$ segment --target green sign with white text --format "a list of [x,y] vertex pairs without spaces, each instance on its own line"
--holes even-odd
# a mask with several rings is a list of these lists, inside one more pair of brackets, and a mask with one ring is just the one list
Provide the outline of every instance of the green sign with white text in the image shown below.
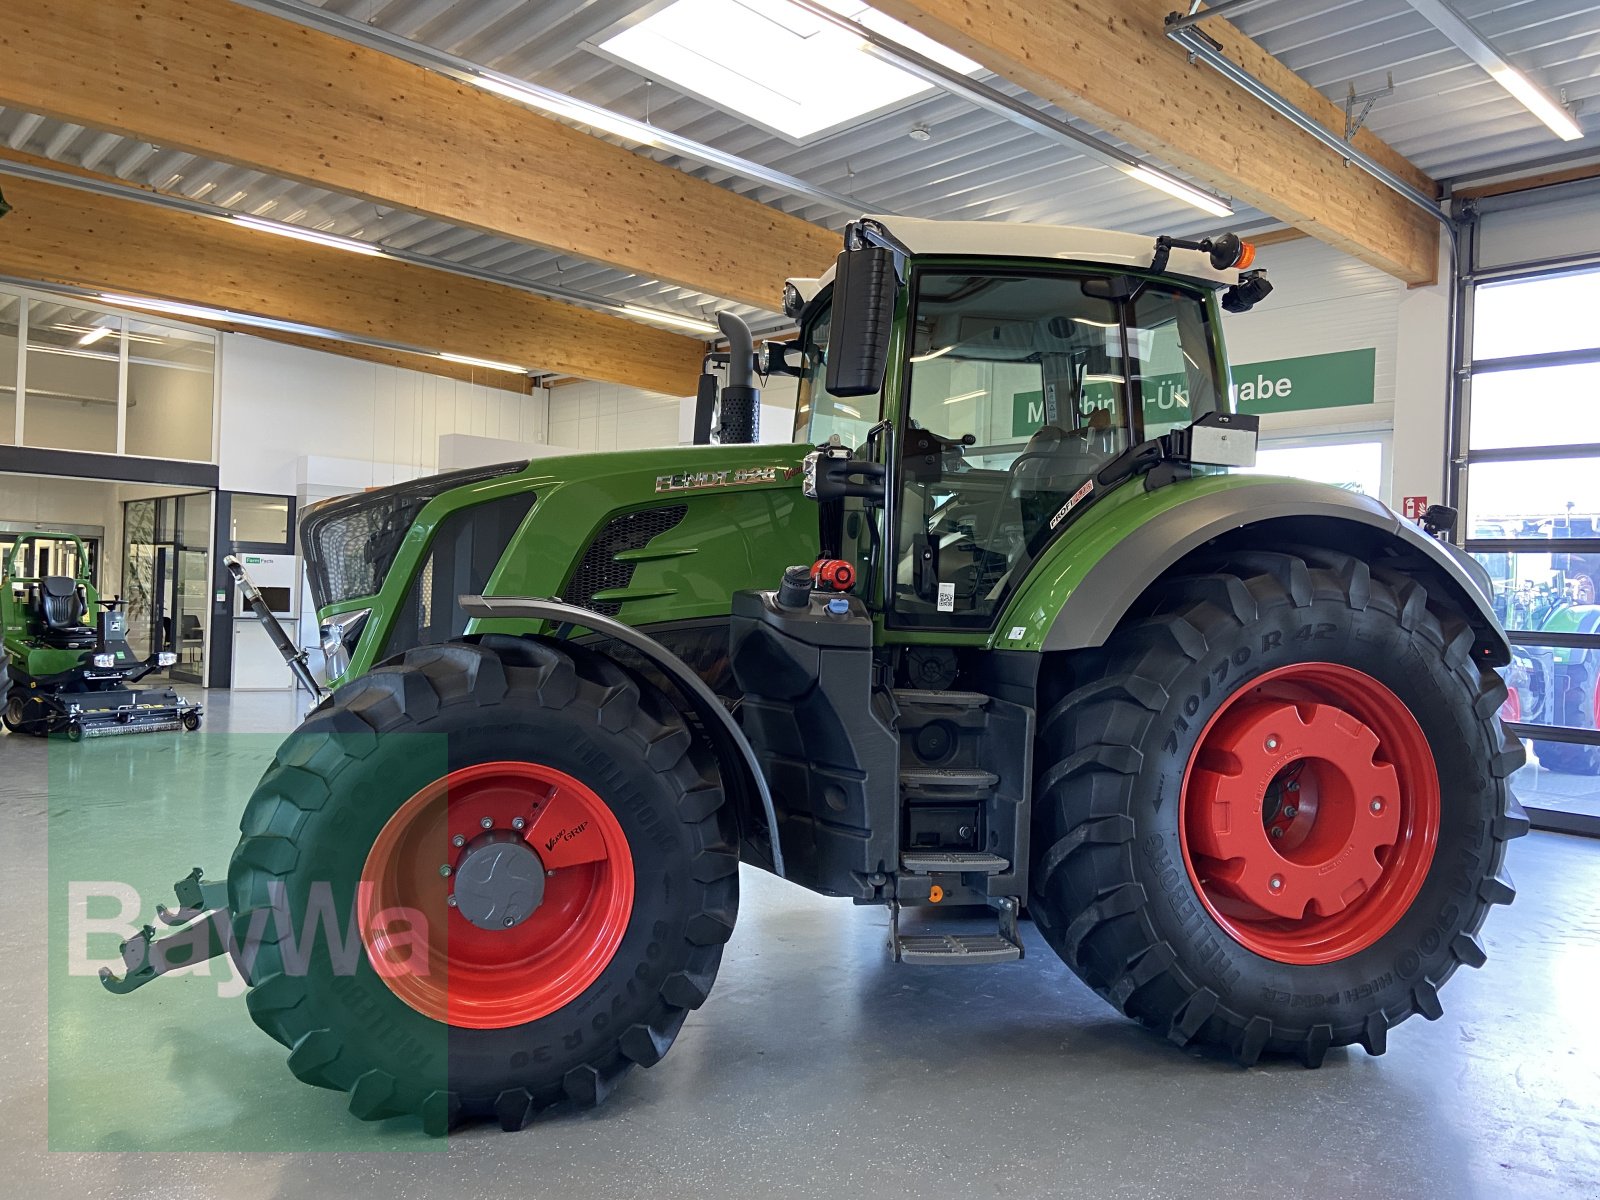
[[1362,349],[1235,365],[1232,369],[1237,411],[1254,415],[1373,404],[1375,400],[1375,348]]
[[[1236,411],[1249,414],[1265,414],[1373,404],[1375,400],[1375,350],[1370,348],[1235,365],[1231,368]],[[1147,376],[1140,380],[1146,430],[1187,423],[1188,400],[1182,374]],[[1029,436],[1046,422],[1041,391],[1025,391],[1012,396],[1012,435],[1021,439]],[[1115,390],[1111,384],[1095,382],[1086,386],[1080,402],[1085,414],[1115,405]]]

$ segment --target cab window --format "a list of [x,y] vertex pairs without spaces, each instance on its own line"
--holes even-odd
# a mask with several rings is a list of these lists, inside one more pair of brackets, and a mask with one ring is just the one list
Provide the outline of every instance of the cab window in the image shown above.
[[915,278],[906,427],[902,433],[894,600],[896,624],[987,628],[1031,561],[1063,525],[1099,468],[1126,449],[1217,409],[1222,398],[1205,294],[1125,276],[924,271]]
[[864,442],[868,431],[880,418],[880,396],[838,398],[828,392],[825,386],[827,355],[832,323],[831,302],[824,300],[806,328],[802,339],[803,373],[800,377],[794,440],[816,446],[836,434],[845,446],[856,448]]

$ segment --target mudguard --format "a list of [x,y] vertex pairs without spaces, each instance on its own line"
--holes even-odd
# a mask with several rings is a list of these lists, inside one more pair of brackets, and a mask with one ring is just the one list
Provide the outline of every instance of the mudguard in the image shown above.
[[521,597],[493,597],[465,595],[458,598],[462,609],[472,619],[514,618],[582,628],[622,643],[636,651],[680,687],[711,738],[721,767],[734,773],[751,792],[759,797],[770,833],[774,875],[786,877],[773,798],[752,749],[737,722],[702,679],[675,654],[639,630],[592,611],[552,600]]
[[1474,656],[1489,665],[1500,666],[1510,662],[1510,646],[1493,610],[1491,581],[1484,568],[1459,548],[1435,540],[1370,497],[1307,481],[1254,478],[1238,486],[1209,490],[1153,513],[1108,549],[1061,605],[1039,648],[1047,652],[1102,646],[1130,607],[1145,590],[1186,555],[1215,539],[1260,525],[1265,546],[1285,544],[1281,523],[1293,523],[1295,541],[1371,556],[1375,551],[1392,547],[1423,560],[1479,634]]

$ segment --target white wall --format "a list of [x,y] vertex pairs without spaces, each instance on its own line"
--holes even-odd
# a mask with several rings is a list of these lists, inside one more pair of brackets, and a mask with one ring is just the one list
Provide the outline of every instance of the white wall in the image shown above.
[[577,381],[550,389],[548,441],[553,445],[588,452],[674,446],[680,443],[679,414],[684,398],[608,383]]
[[1254,310],[1243,314],[1224,314],[1223,327],[1231,361],[1236,364],[1368,348],[1376,348],[1374,405],[1267,415],[1262,424],[1264,435],[1352,427],[1386,427],[1392,420],[1397,391],[1399,344],[1399,314],[1407,288],[1399,281],[1314,239],[1305,238],[1260,248],[1257,265],[1265,268],[1275,290]]
[[220,486],[226,490],[294,494],[302,481],[299,460],[310,453],[362,464],[353,486],[377,486],[436,471],[440,437],[456,433],[521,442],[547,442],[548,397],[541,391],[528,395],[286,345],[244,335],[224,334],[221,358],[221,397]]

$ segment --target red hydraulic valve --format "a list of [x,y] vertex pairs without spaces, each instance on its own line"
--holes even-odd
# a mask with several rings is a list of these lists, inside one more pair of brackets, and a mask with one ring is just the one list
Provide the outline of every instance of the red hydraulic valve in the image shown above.
[[817,561],[813,568],[812,575],[817,590],[829,590],[839,592],[849,591],[855,582],[856,574],[854,566],[848,561],[840,559],[822,559]]

